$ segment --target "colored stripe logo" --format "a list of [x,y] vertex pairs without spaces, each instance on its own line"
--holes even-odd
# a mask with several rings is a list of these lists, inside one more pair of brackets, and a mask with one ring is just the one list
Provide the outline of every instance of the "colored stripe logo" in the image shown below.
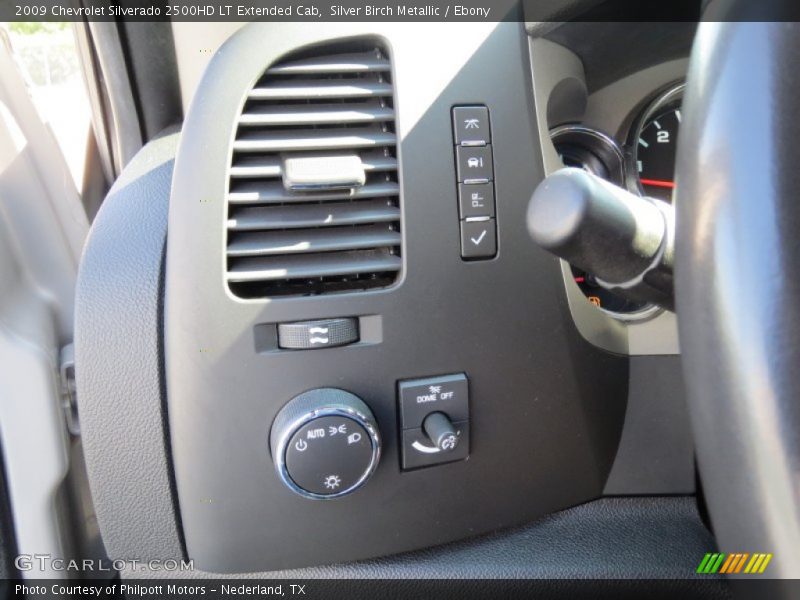
[[696,570],[696,574],[736,574],[740,573],[751,574],[762,574],[766,569],[773,556],[773,553],[732,553],[728,554],[722,553],[706,553]]

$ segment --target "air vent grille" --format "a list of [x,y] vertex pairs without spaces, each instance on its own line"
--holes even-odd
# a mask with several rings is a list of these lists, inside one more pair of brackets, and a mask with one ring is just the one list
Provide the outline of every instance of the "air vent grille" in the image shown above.
[[[239,119],[233,147],[228,194],[227,247],[227,281],[234,294],[246,298],[320,294],[390,286],[399,276],[401,265],[400,200],[391,66],[385,51],[373,43],[354,42],[321,47],[290,56],[267,70],[249,94]],[[346,184],[325,180],[324,172],[311,186],[292,185],[291,162],[309,165],[330,164],[356,165],[357,180]]]

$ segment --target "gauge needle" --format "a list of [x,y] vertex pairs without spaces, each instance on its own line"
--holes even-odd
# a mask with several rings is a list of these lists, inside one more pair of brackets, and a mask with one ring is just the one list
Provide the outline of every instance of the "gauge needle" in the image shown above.
[[675,183],[671,181],[660,180],[650,179],[646,179],[642,178],[640,181],[642,185],[646,185],[656,187],[670,188],[671,189],[675,188]]

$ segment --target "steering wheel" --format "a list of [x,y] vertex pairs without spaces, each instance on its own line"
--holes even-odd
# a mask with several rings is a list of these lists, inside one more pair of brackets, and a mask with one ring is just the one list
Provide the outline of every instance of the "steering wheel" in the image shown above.
[[[800,23],[705,22],[700,25],[691,57],[677,164],[675,290],[681,345],[699,466],[715,536],[722,552],[772,553],[770,576],[800,578],[800,168],[800,120],[796,111],[800,94]],[[714,7],[703,18],[716,21],[733,18],[737,2]]]
[[562,169],[547,177],[536,189],[529,205],[528,225],[532,238],[542,247],[589,272],[614,291],[676,310],[699,468],[713,526],[721,551],[726,553],[771,554],[770,576],[800,579],[800,279],[800,120],[794,111],[800,97],[800,22],[740,22],[742,3],[723,0],[711,5],[697,31],[684,95],[676,177],[675,214],[669,205],[634,195],[579,169]]

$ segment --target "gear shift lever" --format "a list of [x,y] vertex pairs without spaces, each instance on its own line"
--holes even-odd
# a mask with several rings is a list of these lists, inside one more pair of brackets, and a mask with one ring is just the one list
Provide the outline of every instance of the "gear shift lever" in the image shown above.
[[538,185],[528,206],[527,225],[531,236],[538,245],[574,265],[594,275],[600,285],[623,297],[650,302],[674,311],[673,282],[674,227],[674,208],[661,201],[637,196],[581,169],[566,168],[553,173]]

